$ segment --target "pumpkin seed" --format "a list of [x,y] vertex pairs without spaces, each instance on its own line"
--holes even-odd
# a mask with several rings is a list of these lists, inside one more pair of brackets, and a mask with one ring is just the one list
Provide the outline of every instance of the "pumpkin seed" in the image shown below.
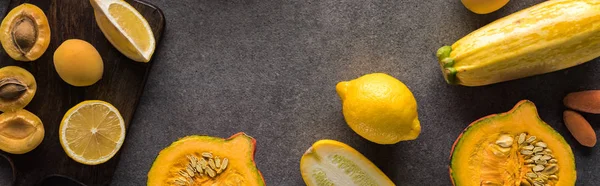
[[542,172],[542,173],[546,174],[550,174],[548,175],[556,173],[558,170],[558,165],[552,164],[546,167],[545,168]]
[[539,172],[543,170],[544,170],[545,167],[542,165],[537,165],[535,166],[531,169],[535,172]]
[[182,186],[187,185],[187,181],[186,180],[176,179],[175,181],[176,185]]
[[522,147],[522,149],[527,150],[533,150],[534,148],[534,146],[530,145]]
[[548,176],[546,174],[542,173],[536,173],[536,175],[537,175],[539,179],[541,179],[542,182],[546,182],[548,180]]
[[540,147],[546,148],[547,146],[547,144],[543,142],[540,141],[540,142],[535,143],[535,146]]
[[217,156],[214,161],[215,161],[215,167],[219,168],[221,165],[221,161]]
[[545,160],[537,160],[534,162],[538,165],[546,165],[547,163],[547,161]]
[[186,178],[190,177],[187,173],[186,171],[180,170],[178,173],[182,176]]
[[526,134],[524,133],[520,133],[522,134],[519,134],[517,141],[519,145],[523,143],[525,140]]
[[548,149],[544,149],[544,152],[547,154],[551,154],[552,152],[552,150]]
[[533,150],[533,152],[539,152],[543,151],[543,148],[541,147],[535,147]]
[[502,134],[496,142],[496,144],[502,147],[506,148],[511,147],[514,142],[514,140],[511,136],[504,134],[503,136]]
[[539,158],[542,160],[548,160],[552,159],[552,157],[547,155],[545,155]]
[[531,137],[527,138],[526,142],[528,143],[532,143],[535,139],[536,141],[536,136],[529,136]]
[[201,160],[200,158],[199,164],[201,165],[202,169],[205,169],[207,166],[207,162],[203,157]]
[[194,177],[194,172],[196,171],[192,170],[195,168],[192,168],[189,164],[185,167],[187,168],[185,169],[187,173],[190,177]]
[[208,165],[209,165],[211,169],[216,169],[215,163],[213,159],[209,159],[208,161]]
[[555,159],[551,159],[547,162],[552,163],[556,163],[559,162]]
[[526,176],[530,178],[537,178],[538,177],[537,174],[530,172],[525,174],[527,175]]
[[526,164],[530,164],[534,163],[534,160],[530,159],[528,159],[523,162]]
[[207,152],[203,152],[202,155],[203,157],[208,158],[213,158],[213,157],[212,153]]
[[205,169],[206,173],[212,178],[214,178],[216,175],[215,171],[209,168]]
[[543,155],[536,155],[532,157],[531,160],[535,161],[539,160],[542,156]]
[[532,186],[530,182],[528,180],[524,179],[522,181],[521,179],[520,186]]
[[549,178],[549,180],[558,180],[558,176],[556,175],[551,175],[547,178]]
[[529,150],[521,150],[521,154],[525,155],[529,155],[533,154],[533,151]]
[[195,171],[193,170],[196,168],[194,168],[189,165],[186,167],[186,169],[189,176],[190,174],[190,177],[193,177],[195,175]]
[[228,163],[228,159],[226,158],[224,158],[221,164],[221,167],[219,167],[223,170],[225,170],[227,167]]
[[533,164],[527,164],[526,167],[532,168],[537,165]]
[[203,172],[203,170],[201,166],[199,165],[201,164],[196,164],[195,168],[197,172],[201,175]]
[[190,161],[189,165],[193,168],[194,166],[195,168],[197,164],[197,160],[190,160]]

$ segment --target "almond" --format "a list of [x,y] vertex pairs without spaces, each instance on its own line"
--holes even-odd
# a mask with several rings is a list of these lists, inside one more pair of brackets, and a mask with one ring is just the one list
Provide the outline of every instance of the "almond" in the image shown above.
[[590,90],[588,91],[584,91],[571,93],[566,96],[563,101],[564,105],[572,109],[584,112],[596,114],[600,114],[600,90]]
[[565,124],[570,132],[579,143],[584,146],[591,147],[595,146],[596,142],[596,135],[594,130],[589,123],[583,116],[578,113],[574,112],[575,111],[565,110],[563,117]]

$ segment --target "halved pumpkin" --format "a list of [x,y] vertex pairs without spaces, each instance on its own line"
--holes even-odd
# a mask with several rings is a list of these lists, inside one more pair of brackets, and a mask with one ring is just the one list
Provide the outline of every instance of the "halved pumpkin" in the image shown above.
[[254,161],[255,139],[243,133],[239,133],[232,136],[228,139],[208,136],[191,136],[185,137],[175,142],[160,152],[148,174],[148,180],[147,185],[151,186],[174,185],[202,185],[235,186],[239,185],[250,186],[258,186],[265,185],[263,178],[256,166]]
[[570,186],[575,185],[576,177],[575,161],[571,148],[561,135],[539,118],[535,105],[529,101],[525,100],[520,102],[509,112],[491,115],[480,119],[469,125],[454,143],[450,159],[449,171],[453,184],[459,186],[518,185],[525,186],[536,185]]

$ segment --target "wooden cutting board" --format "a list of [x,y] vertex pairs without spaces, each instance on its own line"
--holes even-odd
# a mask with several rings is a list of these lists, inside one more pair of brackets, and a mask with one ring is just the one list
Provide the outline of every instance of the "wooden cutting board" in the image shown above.
[[[50,46],[40,59],[34,62],[19,62],[12,59],[0,48],[0,67],[15,65],[20,66],[30,71],[36,78],[38,89],[32,101],[26,109],[37,115],[43,122],[45,130],[45,137],[40,146],[28,153],[21,155],[13,155],[0,151],[1,155],[6,155],[13,164],[14,180],[14,185],[32,185],[39,184],[41,180],[50,175],[64,175],[89,185],[106,185],[110,183],[118,162],[120,153],[104,164],[92,166],[80,164],[67,157],[59,142],[58,132],[61,119],[68,109],[85,100],[103,100],[113,104],[121,113],[125,121],[125,125],[129,128],[148,75],[152,65],[155,61],[144,63],[135,62],[125,57],[110,44],[96,24],[92,7],[88,0],[12,0],[6,12],[23,3],[30,3],[38,6],[46,13],[51,29],[51,39]],[[53,66],[53,53],[60,44],[67,39],[82,39],[92,44],[102,56],[104,63],[104,73],[102,79],[94,85],[82,88],[70,86],[59,77]],[[150,4],[136,0],[128,0],[147,20],[152,28],[157,42],[160,40],[165,24],[164,16],[160,9]]]

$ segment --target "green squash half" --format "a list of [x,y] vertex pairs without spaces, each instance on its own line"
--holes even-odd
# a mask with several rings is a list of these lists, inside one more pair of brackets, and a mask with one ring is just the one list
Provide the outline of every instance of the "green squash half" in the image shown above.
[[[450,159],[449,172],[454,185],[459,186],[502,185],[534,185],[535,178],[527,180],[527,172],[536,173],[525,161],[536,155],[526,155],[522,153],[525,143],[537,147],[537,142],[543,142],[551,150],[550,154],[556,163],[547,163],[545,167],[550,167],[550,164],[555,164],[559,170],[554,174],[557,178],[547,182],[551,185],[562,186],[575,186],[576,176],[575,160],[571,148],[561,135],[539,118],[535,105],[531,101],[523,100],[516,105],[513,109],[505,113],[491,115],[480,119],[469,125],[454,143]],[[514,139],[507,148],[500,147],[497,143],[502,136],[508,136]],[[523,133],[527,134],[526,139],[534,135],[537,139],[530,143],[524,142],[519,145],[519,136]],[[501,152],[497,149],[505,149]]]

